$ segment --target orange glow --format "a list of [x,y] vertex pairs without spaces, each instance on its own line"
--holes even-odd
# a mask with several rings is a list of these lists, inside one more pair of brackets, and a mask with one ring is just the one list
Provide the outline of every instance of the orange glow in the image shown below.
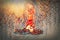
[[24,4],[13,4],[9,3],[11,4],[7,4],[2,7],[5,8],[5,13],[9,14],[7,15],[13,14],[18,17],[22,16],[25,8],[24,9]]
[[28,15],[28,20],[32,20],[33,19],[33,15],[29,14],[31,15]]

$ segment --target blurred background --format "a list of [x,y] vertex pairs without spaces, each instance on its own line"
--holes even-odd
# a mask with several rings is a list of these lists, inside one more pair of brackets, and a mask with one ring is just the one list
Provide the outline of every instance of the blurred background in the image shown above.
[[[59,19],[60,21],[60,16],[59,18],[60,14],[60,10],[59,12],[60,8],[59,9],[60,5],[59,7],[60,2],[59,4],[60,1],[58,0],[0,0],[0,39],[3,40],[60,40],[60,30],[59,32],[60,28],[60,24],[59,26],[60,22]],[[37,35],[27,35],[29,34],[26,35],[14,34],[14,27],[18,27],[16,28],[20,29],[18,28],[22,29],[25,25],[26,20],[27,22],[27,17],[25,13],[25,9],[26,11],[25,7],[26,3],[32,3],[34,5],[35,9],[35,13],[34,16],[35,14],[34,18],[35,26],[38,28],[43,30],[43,34]],[[25,18],[24,19],[24,17],[25,17]]]

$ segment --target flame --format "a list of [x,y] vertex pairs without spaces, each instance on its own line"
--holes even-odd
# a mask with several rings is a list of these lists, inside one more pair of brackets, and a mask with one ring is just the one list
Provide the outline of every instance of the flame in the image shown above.
[[34,25],[33,22],[33,16],[35,12],[35,9],[33,5],[29,3],[27,3],[26,6],[26,13],[28,17],[27,16],[28,21],[27,19],[27,23],[26,27],[27,25],[26,29],[27,29],[31,32],[33,32],[33,28],[34,30],[33,25]]

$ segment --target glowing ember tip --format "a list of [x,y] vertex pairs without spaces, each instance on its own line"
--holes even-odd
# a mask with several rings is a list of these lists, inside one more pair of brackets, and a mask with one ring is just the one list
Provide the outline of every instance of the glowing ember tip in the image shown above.
[[31,32],[33,32],[33,28],[29,25],[25,28],[27,29]]

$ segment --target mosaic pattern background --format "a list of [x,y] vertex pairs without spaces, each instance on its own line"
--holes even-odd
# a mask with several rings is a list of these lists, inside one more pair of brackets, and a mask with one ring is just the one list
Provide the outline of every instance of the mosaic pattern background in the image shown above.
[[[2,8],[4,6],[4,4],[2,4],[0,2],[1,6],[0,6],[0,23],[1,24],[0,27],[1,27],[1,34],[3,34],[1,35],[1,40],[8,40],[9,39],[9,40],[28,40],[29,39],[29,40],[33,40],[34,39],[34,40],[39,40],[40,38],[41,40],[49,40],[49,38],[52,38],[55,37],[58,34],[58,28],[57,25],[58,25],[58,4],[57,1],[52,0],[54,1],[46,0],[44,1],[44,0],[42,1],[41,0],[35,1],[34,0],[32,1],[35,4],[36,7],[35,9],[36,9],[36,13],[34,14],[37,18],[36,18],[36,27],[39,28],[40,25],[40,30],[42,28],[43,31],[45,32],[42,34],[41,35],[29,35],[27,34],[27,35],[19,35],[19,34],[15,34],[13,33],[14,26],[25,26],[23,25],[24,24],[24,22],[19,23],[18,22],[16,23],[16,20],[18,20],[18,18],[14,14],[11,14],[9,15],[4,12],[4,11],[6,11],[6,9]],[[39,15],[39,13],[46,13],[46,16],[45,19],[43,19],[44,18],[44,15],[40,16],[41,14]],[[25,19],[22,19],[22,16],[20,21]],[[43,19],[43,21],[40,21],[40,19]],[[32,0],[29,0],[28,2]],[[40,23],[38,21],[40,21]],[[41,24],[41,25],[38,24]],[[41,10],[41,9],[43,9]],[[8,11],[8,10],[7,11]],[[26,20],[25,20],[26,21]],[[38,25],[38,26],[37,25]],[[43,26],[42,26],[43,25]]]

